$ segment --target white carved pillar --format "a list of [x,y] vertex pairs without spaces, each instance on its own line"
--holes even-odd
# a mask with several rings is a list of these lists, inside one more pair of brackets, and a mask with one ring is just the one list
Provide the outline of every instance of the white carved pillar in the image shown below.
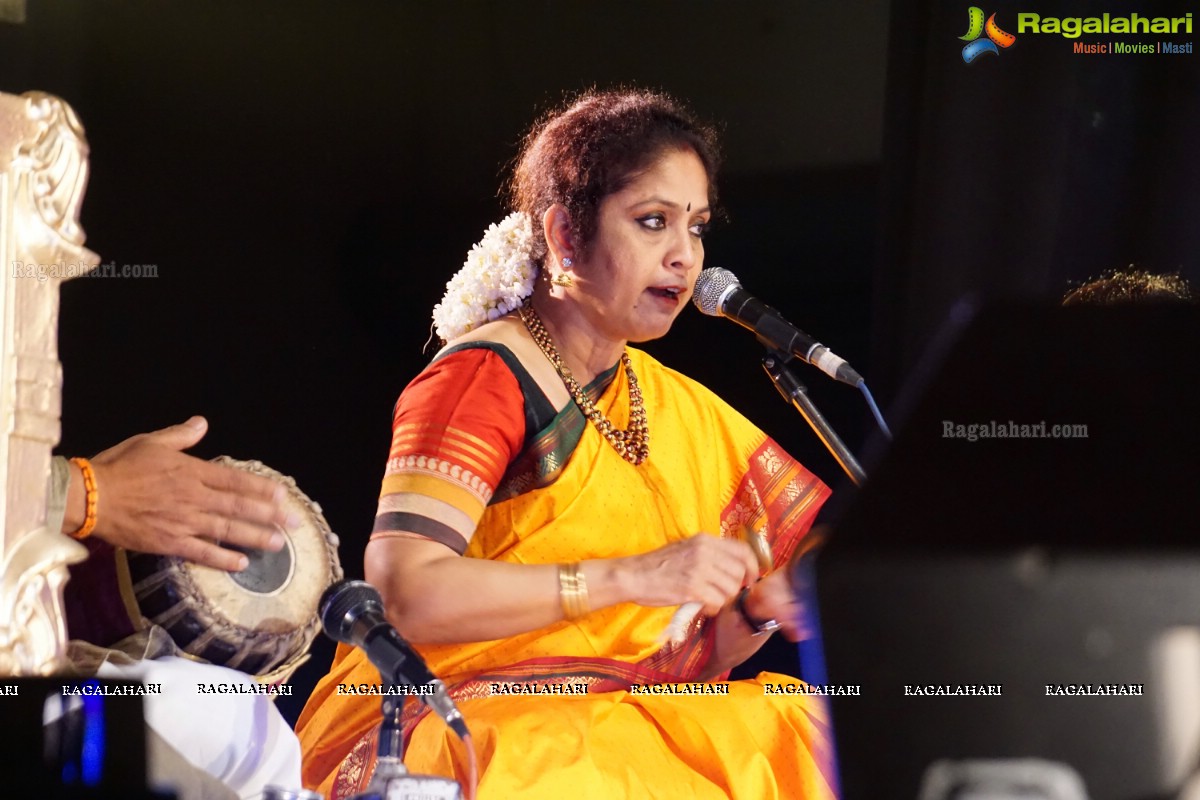
[[72,109],[61,100],[38,91],[16,96],[0,93],[0,255],[3,271],[0,286],[0,487],[0,674],[48,674],[62,666],[67,638],[61,595],[69,564],[83,559],[86,549],[58,531],[46,529],[46,508],[51,452],[60,439],[62,369],[56,352],[60,281],[97,265],[99,258],[83,247],[85,236],[79,224],[79,211],[87,179],[87,146],[83,131]]

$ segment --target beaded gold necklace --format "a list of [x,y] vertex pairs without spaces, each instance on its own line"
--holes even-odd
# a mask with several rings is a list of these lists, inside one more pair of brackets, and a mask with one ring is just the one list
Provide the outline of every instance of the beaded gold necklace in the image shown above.
[[649,453],[649,434],[643,400],[636,376],[627,353],[622,352],[621,359],[628,381],[630,401],[630,423],[626,430],[617,429],[612,423],[595,405],[573,376],[568,366],[564,363],[543,323],[530,305],[519,308],[519,315],[534,341],[556,370],[579,409],[623,459],[636,466],[645,461]]

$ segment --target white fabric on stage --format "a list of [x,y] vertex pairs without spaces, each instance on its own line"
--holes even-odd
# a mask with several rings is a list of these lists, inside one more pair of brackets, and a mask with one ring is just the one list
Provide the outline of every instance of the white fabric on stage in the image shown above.
[[147,724],[191,764],[221,781],[242,798],[257,797],[268,784],[295,790],[301,786],[301,757],[299,741],[268,695],[254,694],[200,694],[198,686],[215,684],[257,686],[244,672],[169,656],[122,665],[106,662],[99,667],[97,678],[139,680],[148,684],[162,684],[162,694],[144,696],[144,713]]

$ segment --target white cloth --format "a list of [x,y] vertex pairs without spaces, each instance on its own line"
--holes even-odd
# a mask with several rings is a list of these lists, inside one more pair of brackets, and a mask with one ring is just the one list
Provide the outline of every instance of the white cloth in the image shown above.
[[101,678],[139,680],[147,684],[161,684],[162,693],[143,697],[146,723],[190,763],[221,781],[242,798],[258,797],[269,784],[291,790],[301,787],[301,753],[298,739],[268,696],[249,694],[202,694],[197,686],[238,684],[253,687],[256,683],[242,672],[170,656],[125,665],[103,664],[96,675]]

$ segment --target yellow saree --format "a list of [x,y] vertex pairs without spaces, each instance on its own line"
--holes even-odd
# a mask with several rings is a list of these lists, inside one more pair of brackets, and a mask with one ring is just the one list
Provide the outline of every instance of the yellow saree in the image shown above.
[[[835,794],[828,721],[818,698],[764,692],[763,683],[796,682],[783,676],[763,674],[757,680],[715,684],[728,694],[634,694],[632,685],[685,683],[697,680],[712,650],[711,626],[697,619],[680,646],[663,645],[662,637],[675,609],[621,604],[505,640],[419,647],[431,670],[447,683],[472,732],[480,764],[479,800],[540,797],[833,798]],[[547,429],[538,433],[494,495],[463,555],[519,563],[559,563],[643,553],[702,531],[735,538],[747,527],[766,534],[778,567],[786,562],[829,490],[743,417],[702,386],[630,348],[642,391],[652,438],[650,459],[636,468],[621,458],[570,403]],[[364,788],[373,766],[379,697],[338,694],[338,685],[378,684],[379,675],[359,650],[340,646],[329,674],[317,685],[296,727],[305,754],[304,784],[339,800]],[[444,725],[410,700],[406,710],[406,764],[412,772],[465,779],[465,753]],[[597,404],[620,427],[628,418],[628,388],[619,369]],[[512,687],[541,687],[565,683],[586,694],[511,694]],[[568,459],[563,457],[563,441],[577,438]]]

